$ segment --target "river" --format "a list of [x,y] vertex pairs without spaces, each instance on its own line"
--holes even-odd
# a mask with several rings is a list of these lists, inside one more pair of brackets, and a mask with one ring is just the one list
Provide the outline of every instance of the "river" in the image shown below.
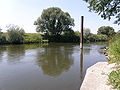
[[81,53],[79,48],[79,44],[61,43],[52,43],[50,44],[36,44],[16,45],[1,45],[0,48],[0,90],[79,90],[80,86],[85,75],[86,69],[92,65],[98,62],[102,62],[106,61],[106,57],[103,55],[103,51],[101,48],[107,46],[104,44],[85,44],[84,47],[83,53]]

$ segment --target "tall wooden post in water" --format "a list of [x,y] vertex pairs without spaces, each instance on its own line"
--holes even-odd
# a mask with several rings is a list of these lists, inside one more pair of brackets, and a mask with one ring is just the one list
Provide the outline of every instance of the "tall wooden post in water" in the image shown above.
[[80,40],[80,49],[83,49],[83,28],[84,16],[81,16],[81,27]]

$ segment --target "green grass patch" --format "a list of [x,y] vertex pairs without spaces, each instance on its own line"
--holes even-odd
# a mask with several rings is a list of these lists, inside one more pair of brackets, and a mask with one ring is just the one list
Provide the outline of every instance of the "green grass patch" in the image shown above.
[[24,43],[47,43],[49,41],[47,40],[43,40],[43,34],[37,33],[25,33]]
[[[113,40],[110,40],[109,45],[108,54],[110,57],[109,61],[120,62],[120,34],[117,34],[116,36],[111,39]],[[111,58],[111,56],[112,56],[112,57]]]
[[120,34],[115,35],[112,39],[111,39],[109,43],[109,49],[108,49],[109,61],[108,59],[109,63],[117,63],[117,67],[113,67],[117,70],[115,71],[113,71],[108,75],[109,79],[108,79],[110,84],[115,88],[118,90],[120,90]]
[[108,75],[110,84],[111,85],[118,90],[120,90],[120,68],[119,70],[113,71]]

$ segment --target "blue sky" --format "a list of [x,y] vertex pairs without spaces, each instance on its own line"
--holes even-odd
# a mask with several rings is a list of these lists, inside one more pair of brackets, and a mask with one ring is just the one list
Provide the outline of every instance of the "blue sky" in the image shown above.
[[42,10],[51,7],[58,7],[62,9],[63,11],[68,12],[75,21],[75,27],[73,29],[76,31],[80,30],[80,17],[83,15],[85,19],[84,22],[84,27],[86,28],[90,28],[92,33],[96,33],[99,27],[104,26],[112,26],[117,32],[120,28],[120,26],[112,23],[114,22],[113,18],[111,21],[101,19],[101,17],[97,15],[97,14],[93,12],[89,12],[89,9],[87,8],[88,4],[82,0],[0,0],[0,26],[3,30],[2,31],[6,32],[6,25],[13,24],[17,25],[23,28],[24,28],[25,32],[36,32],[35,27],[33,24],[36,19],[41,15]]

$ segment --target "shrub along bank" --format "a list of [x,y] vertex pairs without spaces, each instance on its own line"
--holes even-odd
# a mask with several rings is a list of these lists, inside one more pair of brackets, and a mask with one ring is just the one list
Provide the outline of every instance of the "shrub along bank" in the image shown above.
[[[49,41],[50,42],[55,42],[70,43],[79,43],[80,41],[80,32],[78,31],[74,31],[71,29],[67,30],[63,32],[54,34],[55,33],[49,33],[51,32],[47,33],[45,31],[43,35],[43,33],[25,33],[24,29],[23,29],[18,26],[13,25],[9,25],[6,33],[1,33],[0,31],[0,44],[15,44],[30,43],[45,43]],[[84,37],[83,39],[84,43],[95,42],[103,42],[109,40],[109,36],[108,38],[107,34],[94,34],[90,33],[90,29],[84,29]]]
[[40,43],[44,42],[43,39],[43,34],[37,33],[25,33],[24,39],[24,43]]
[[[79,32],[67,33],[66,33],[59,35],[49,35],[38,33],[26,33],[19,31],[10,31],[6,33],[1,33],[0,36],[0,44],[15,44],[30,43],[42,43],[55,42],[70,43],[79,43],[80,41],[80,35],[79,37],[80,33]],[[103,35],[91,34],[88,36],[84,36],[84,43],[97,42],[103,42],[108,40],[107,36]]]
[[118,64],[117,65],[116,71],[112,71],[108,76],[109,76],[109,81],[111,85],[114,85],[112,86],[118,90],[120,90],[120,64],[119,66],[120,62],[120,33],[118,34],[112,38],[112,39],[109,43],[108,56],[109,54],[108,58],[109,56],[109,62],[113,62]]
[[48,40],[47,40],[43,38],[45,36],[43,34],[35,33],[24,33],[22,36],[17,33],[13,33],[9,32],[10,33],[4,33],[0,34],[0,44],[18,44],[31,43],[48,43]]

